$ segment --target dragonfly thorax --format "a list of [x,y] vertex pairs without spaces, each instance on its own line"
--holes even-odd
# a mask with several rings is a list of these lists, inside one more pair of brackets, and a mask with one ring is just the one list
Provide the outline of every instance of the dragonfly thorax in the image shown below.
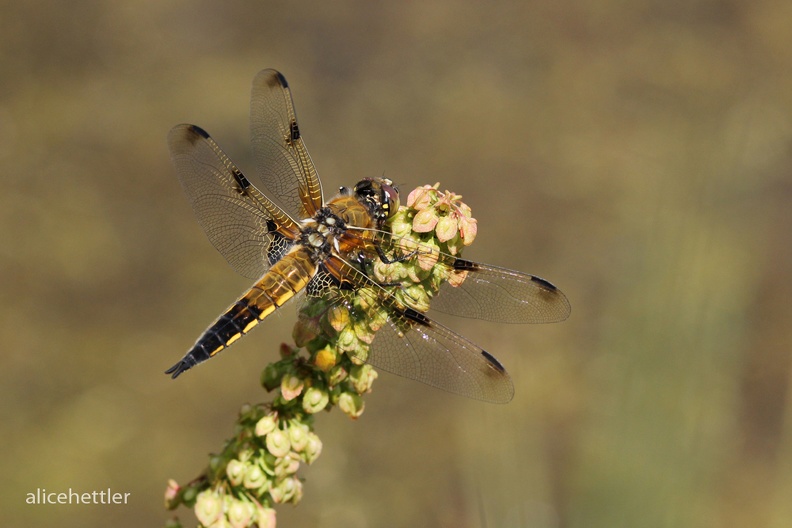
[[346,229],[346,222],[329,207],[322,207],[314,217],[303,221],[303,227],[300,239],[300,243],[311,250],[316,260],[320,261],[330,253],[333,247],[338,247],[338,238],[341,237]]

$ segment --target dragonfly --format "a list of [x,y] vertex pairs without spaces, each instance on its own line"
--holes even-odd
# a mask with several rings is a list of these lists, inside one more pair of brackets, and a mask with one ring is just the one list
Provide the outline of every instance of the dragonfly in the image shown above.
[[[399,243],[386,227],[399,207],[399,191],[388,178],[363,178],[353,187],[342,187],[338,195],[325,202],[321,183],[298,124],[290,88],[283,74],[269,68],[258,73],[252,87],[250,129],[257,170],[255,183],[245,176],[204,129],[187,123],[175,126],[168,135],[171,157],[181,184],[206,235],[235,271],[256,281],[208,327],[182,359],[165,372],[174,378],[225,350],[298,294],[344,302],[350,291],[370,296],[369,301],[384,309],[388,319],[374,337],[370,353],[363,359],[373,366],[454,393],[489,402],[504,403],[513,399],[514,385],[504,366],[489,352],[396,298],[392,291],[400,285],[378,283],[366,270],[366,263],[388,260],[388,252]],[[431,309],[459,316],[505,323],[547,323],[565,320],[571,312],[569,300],[555,285],[537,276],[468,260],[440,252],[434,265],[468,274],[460,285],[443,285],[431,304]],[[400,259],[419,258],[423,250],[419,247]]]

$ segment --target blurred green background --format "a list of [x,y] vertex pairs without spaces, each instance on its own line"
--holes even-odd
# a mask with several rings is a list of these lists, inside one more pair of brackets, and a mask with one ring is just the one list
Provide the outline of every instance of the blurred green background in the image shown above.
[[[229,434],[240,404],[266,400],[257,375],[290,336],[295,310],[286,309],[221,357],[173,382],[162,374],[247,285],[211,247],[194,218],[170,164],[165,137],[172,125],[187,121],[205,127],[243,168],[252,168],[247,117],[251,79],[263,67],[279,68],[291,83],[304,136],[328,191],[382,173],[406,189],[433,182],[463,195],[479,222],[479,235],[467,257],[544,276],[563,288],[573,304],[573,316],[563,324],[527,327],[442,319],[498,356],[515,378],[516,397],[508,406],[483,405],[383,373],[358,422],[336,412],[318,417],[317,430],[326,445],[320,460],[305,470],[305,496],[300,506],[279,508],[279,526],[366,527],[792,527],[792,323],[792,4],[781,0],[729,1],[473,2],[173,2],[4,2],[0,24],[1,315],[0,406],[0,506],[4,525],[17,527],[160,526],[168,516],[161,505],[168,477],[185,483],[199,472]],[[127,506],[29,506],[24,497],[37,489],[90,491],[108,489],[132,494]]]

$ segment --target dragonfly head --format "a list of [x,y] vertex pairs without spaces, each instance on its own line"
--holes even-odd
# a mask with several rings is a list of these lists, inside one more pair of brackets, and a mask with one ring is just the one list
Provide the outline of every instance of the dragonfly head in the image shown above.
[[398,189],[393,184],[391,180],[383,178],[365,178],[355,185],[354,192],[358,199],[367,206],[377,220],[381,223],[394,215],[400,206]]

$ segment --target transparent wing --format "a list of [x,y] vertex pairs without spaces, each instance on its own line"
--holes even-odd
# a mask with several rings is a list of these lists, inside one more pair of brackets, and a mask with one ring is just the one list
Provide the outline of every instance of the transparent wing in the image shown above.
[[544,323],[559,322],[567,319],[571,312],[571,306],[564,293],[551,283],[539,277],[521,272],[455,258],[448,268],[467,273],[464,282],[457,286],[447,282],[442,285],[438,294],[431,302],[431,308],[444,313],[464,317],[506,323]]
[[[361,286],[351,294],[335,289],[327,289],[325,293],[334,297],[332,302],[343,302],[355,317],[364,317],[370,320],[383,319],[378,312],[384,309],[388,317],[376,333],[367,356],[360,355],[359,358],[380,369],[447,391],[475,399],[496,403],[506,403],[512,399],[514,392],[513,384],[509,375],[495,357],[465,338],[414,310],[403,306],[389,293],[351,265],[346,265],[345,270],[348,278]],[[358,296],[358,302],[350,302],[350,295]],[[333,267],[340,269],[344,267],[336,262]]]
[[392,308],[387,322],[376,334],[367,361],[377,367],[389,372],[425,383],[443,390],[475,399],[496,403],[507,403],[513,398],[514,388],[510,376],[496,358],[475,344],[447,328],[412,310],[400,311]]
[[292,217],[301,219],[314,216],[323,203],[322,188],[316,170],[304,144],[298,124],[288,83],[283,75],[271,68],[260,72],[253,81],[251,101],[251,140],[259,174],[265,191],[278,201]]
[[249,278],[259,279],[271,264],[282,256],[299,233],[299,227],[290,217],[253,186],[204,130],[194,125],[182,124],[173,128],[168,137],[172,160],[183,188],[189,199],[199,222],[211,242],[237,272]]
[[391,258],[409,261],[430,257],[437,260],[432,266],[445,268],[447,276],[456,275],[464,278],[460,285],[458,281],[445,282],[431,302],[431,309],[444,313],[464,317],[504,323],[546,323],[564,321],[571,313],[570,303],[562,291],[548,281],[530,274],[462,259],[413,242],[404,243],[398,238],[385,231],[377,231],[375,241]]

